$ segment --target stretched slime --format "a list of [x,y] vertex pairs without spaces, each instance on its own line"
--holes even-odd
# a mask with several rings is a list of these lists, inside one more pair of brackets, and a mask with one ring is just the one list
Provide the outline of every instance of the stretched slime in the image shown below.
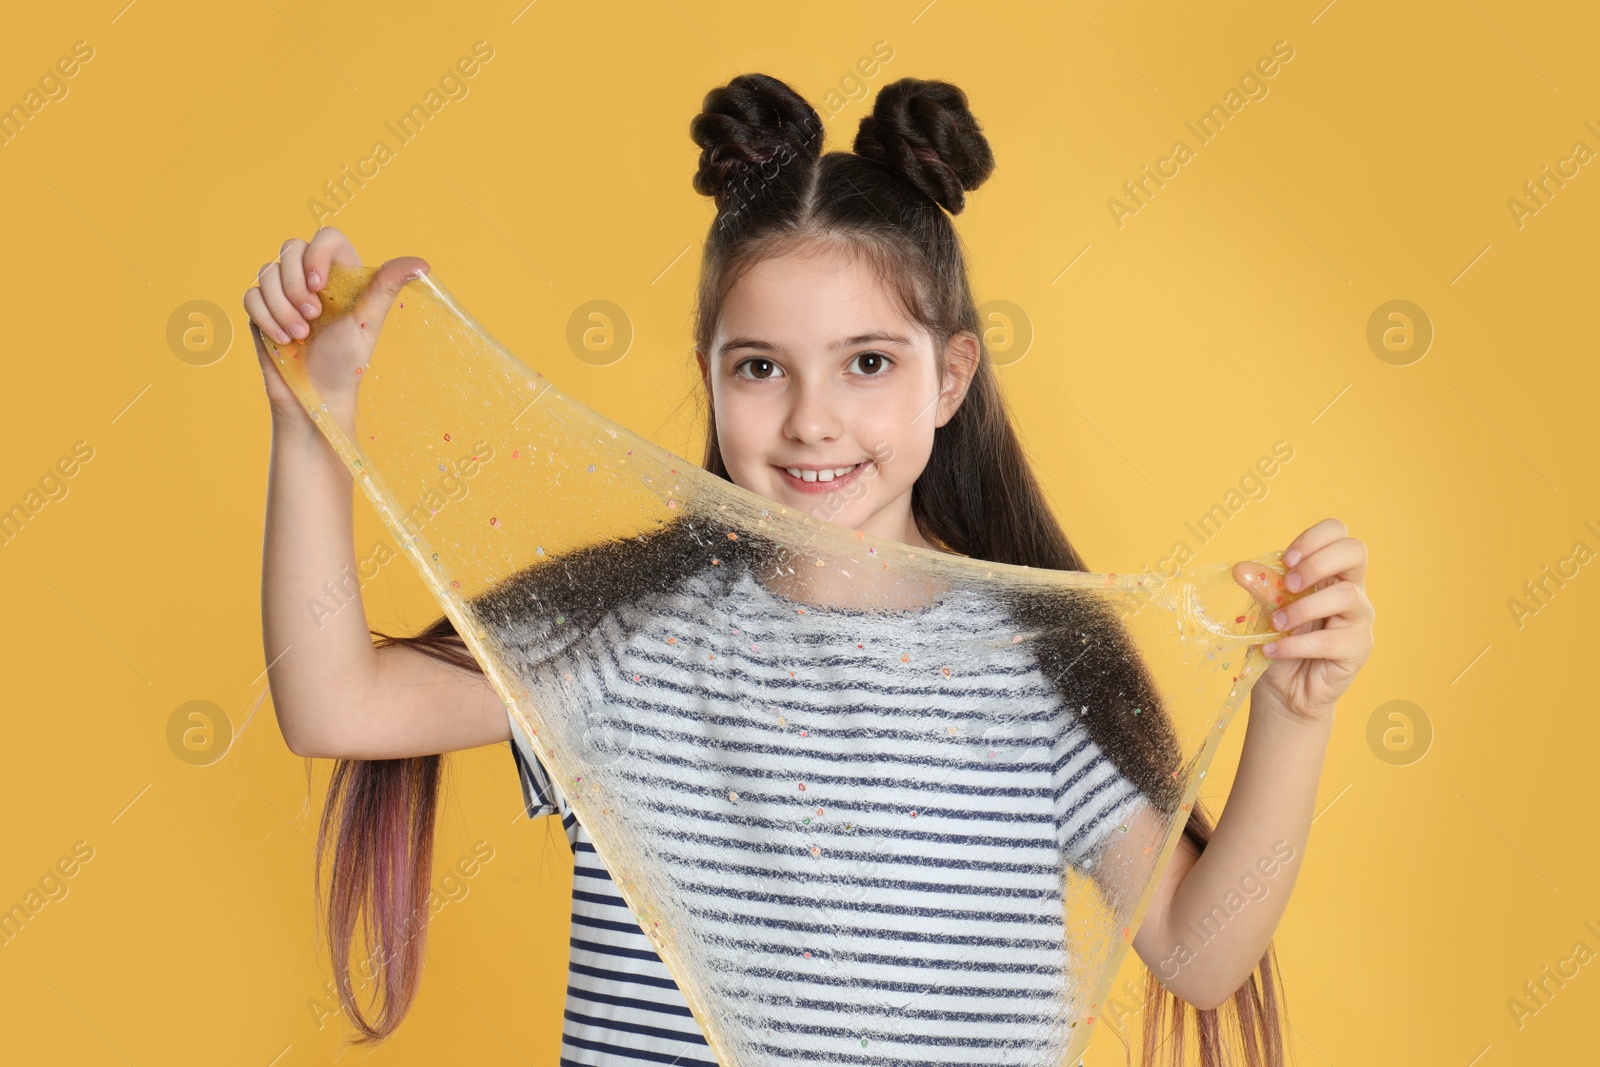
[[[335,266],[310,339],[267,348],[295,394],[346,465],[504,700],[508,716],[581,822],[722,1065],[764,1067],[796,1042],[792,1025],[803,1017],[809,1059],[837,1064],[1000,1063],[1056,1067],[1077,1062],[1225,730],[1267,662],[1256,646],[1278,634],[1244,580],[1286,603],[1281,556],[1195,567],[1174,577],[1053,571],[998,564],[877,539],[749,492],[684,460],[568,397],[486,333],[430,274],[407,284],[389,313],[362,381],[353,437],[331,417],[306,365],[309,346],[352,307],[374,269]],[[1026,1007],[1000,1017],[974,1009],[982,995],[1004,986]],[[642,699],[643,692],[717,693],[715,704]],[[972,832],[1002,820],[1005,836]]]

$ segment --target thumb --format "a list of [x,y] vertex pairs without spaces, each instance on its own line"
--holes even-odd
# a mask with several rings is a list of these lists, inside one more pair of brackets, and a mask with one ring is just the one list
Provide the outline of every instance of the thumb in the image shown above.
[[1233,567],[1232,574],[1236,582],[1248,590],[1261,604],[1275,609],[1284,603],[1287,592],[1282,583],[1282,575],[1276,572],[1274,568],[1255,560],[1237,562]]
[[1242,561],[1235,564],[1232,571],[1235,581],[1250,591],[1256,600],[1271,611],[1284,607],[1305,595],[1310,590],[1303,590],[1299,593],[1289,591],[1284,584],[1283,574],[1278,572],[1276,567],[1281,565],[1281,556],[1276,565],[1264,564],[1258,560]]
[[372,337],[376,336],[400,291],[412,280],[428,273],[430,268],[425,260],[413,255],[388,260],[375,270],[367,285],[355,301],[351,314],[356,318],[358,325]]

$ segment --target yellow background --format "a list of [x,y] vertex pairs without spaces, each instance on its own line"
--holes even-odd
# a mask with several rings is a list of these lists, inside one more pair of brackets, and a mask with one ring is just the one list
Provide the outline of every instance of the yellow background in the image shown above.
[[[826,117],[829,148],[848,148],[877,88],[900,77],[947,78],[967,90],[999,167],[959,218],[979,301],[1010,301],[1034,333],[1024,354],[993,338],[1023,435],[1072,537],[1095,571],[1138,571],[1186,540],[1206,563],[1261,555],[1328,515],[1369,544],[1378,648],[1340,708],[1304,870],[1277,938],[1298,1064],[1538,1065],[1592,1061],[1600,968],[1590,961],[1519,1025],[1507,1004],[1582,943],[1600,951],[1600,865],[1592,857],[1593,694],[1579,672],[1595,644],[1600,565],[1589,562],[1520,624],[1507,603],[1583,543],[1600,550],[1595,444],[1594,249],[1600,185],[1592,159],[1521,223],[1508,204],[1581,142],[1600,150],[1595,14],[1577,3],[1529,9],[1510,3],[1149,5],[1083,2],[758,5],[693,1],[463,5],[109,2],[13,12],[0,39],[0,106],[20,101],[80,39],[94,54],[0,151],[7,226],[0,280],[8,296],[0,508],[20,503],[80,440],[94,454],[0,551],[9,629],[0,908],[19,902],[81,840],[94,855],[0,953],[5,1059],[16,1062],[297,1065],[355,1061],[340,1020],[313,1011],[327,972],[312,922],[310,861],[327,762],[308,781],[264,704],[258,587],[269,420],[239,298],[287,237],[315,232],[307,202],[384,138],[396,154],[332,217],[370,263],[414,253],[499,340],[572,395],[683,456],[699,457],[700,415],[688,335],[693,281],[712,206],[690,189],[698,151],[686,134],[704,92],[743,71],[777,75]],[[555,820],[525,821],[511,756],[504,745],[452,755],[436,857],[440,871],[486,840],[494,856],[434,921],[420,1002],[374,1063],[555,1064],[564,992],[570,857]],[[398,554],[362,591],[374,629],[411,633],[440,613]],[[168,719],[188,700],[214,701],[242,732],[217,762],[194,767],[168,747]],[[568,315],[594,298],[621,306],[636,333],[627,355],[600,367],[567,347]],[[495,54],[408,145],[385,130],[481,39]],[[1186,530],[1280,440],[1294,455],[1205,545]],[[1187,129],[1282,40],[1294,53],[1209,144]],[[1426,354],[1369,346],[1368,319],[1393,299],[1417,306],[1435,333]],[[1390,700],[1413,701],[1434,735],[1422,758],[1369,742],[1369,719]],[[1107,204],[1181,138],[1194,157],[1120,226]],[[214,348],[182,360],[166,338],[173,313],[192,300],[221,308]],[[1244,731],[1235,725],[1208,781],[1220,807]],[[1123,1047],[1102,1022],[1087,1057],[1091,1067],[1123,1063]],[[358,496],[356,556],[388,535]],[[882,40],[894,55],[868,78],[855,67]]]

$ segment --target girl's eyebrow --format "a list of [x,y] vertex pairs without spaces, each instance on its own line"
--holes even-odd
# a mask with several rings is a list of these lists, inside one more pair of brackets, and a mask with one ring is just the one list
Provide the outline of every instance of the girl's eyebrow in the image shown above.
[[[913,342],[901,335],[879,331],[857,335],[836,341],[829,346],[830,350],[870,343],[887,343],[911,347]],[[781,352],[783,347],[755,338],[733,338],[721,345],[718,350],[719,355],[724,354],[734,349],[753,349],[763,351]]]

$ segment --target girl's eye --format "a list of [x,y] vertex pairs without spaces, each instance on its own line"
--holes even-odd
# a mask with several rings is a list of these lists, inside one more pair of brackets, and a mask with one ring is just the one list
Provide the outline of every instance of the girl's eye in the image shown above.
[[[737,363],[732,370],[736,377],[743,377],[747,380],[769,380],[782,376],[782,371],[774,361],[760,357],[751,357]],[[881,376],[895,361],[882,352],[863,352],[854,357],[852,363],[860,363],[862,367],[862,376]]]
[[886,370],[888,366],[893,364],[893,360],[883,353],[877,352],[865,352],[857,355],[854,360],[863,361],[864,368],[870,365],[871,369],[865,369],[865,376],[879,376]]
[[753,357],[742,361],[733,368],[735,376],[746,376],[739,373],[745,368],[759,365],[762,369],[761,373],[752,372],[748,377],[752,380],[767,380],[776,375],[777,366],[773,361],[758,357]]

